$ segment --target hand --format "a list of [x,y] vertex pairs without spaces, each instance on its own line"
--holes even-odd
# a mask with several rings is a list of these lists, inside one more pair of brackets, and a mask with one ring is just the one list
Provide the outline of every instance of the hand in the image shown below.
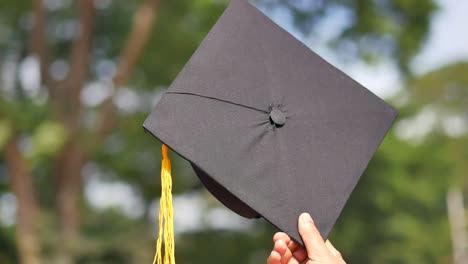
[[286,234],[281,232],[275,234],[273,238],[274,246],[272,251],[267,261],[267,264],[345,264],[345,262],[340,254],[328,240],[324,242],[310,215],[304,212],[299,218],[298,222],[299,232],[305,245],[305,249],[301,247]]

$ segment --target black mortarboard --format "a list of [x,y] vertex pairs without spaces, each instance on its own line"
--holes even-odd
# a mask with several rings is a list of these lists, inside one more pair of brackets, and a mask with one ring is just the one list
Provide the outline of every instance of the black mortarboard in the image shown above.
[[233,0],[224,13],[159,102],[144,124],[144,128],[174,151],[189,161],[205,186],[225,205],[242,216],[250,218],[262,217],[297,241],[301,243],[297,228],[297,219],[301,212],[310,212],[323,237],[327,237],[357,182],[396,116],[395,110],[365,88],[322,59],[299,41],[278,26],[245,0]]

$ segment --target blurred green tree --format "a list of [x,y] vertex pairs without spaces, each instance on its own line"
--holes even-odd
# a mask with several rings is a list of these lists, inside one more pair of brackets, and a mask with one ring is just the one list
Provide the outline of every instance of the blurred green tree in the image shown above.
[[[0,0],[0,53],[2,72],[0,87],[0,193],[14,192],[17,203],[17,214],[14,235],[8,228],[0,228],[0,263],[34,263],[58,261],[64,263],[147,263],[152,254],[153,237],[148,231],[152,225],[147,221],[152,202],[159,196],[158,170],[159,146],[142,132],[141,125],[153,102],[174,78],[220,15],[228,1],[141,0],[124,2],[103,0],[62,1],[54,0],[10,1]],[[254,3],[268,12],[269,8],[290,12],[301,34],[313,34],[322,20],[338,9],[346,11],[345,26],[329,43],[336,51],[356,59],[372,61],[377,58],[395,60],[403,73],[408,73],[408,62],[417,53],[427,34],[430,16],[436,8],[432,0],[416,1],[409,0],[389,1],[362,0],[348,1],[328,1],[258,0]],[[177,256],[183,262],[198,263],[218,263],[221,257],[228,263],[258,263],[268,254],[263,250],[269,243],[272,228],[258,223],[251,234],[228,231],[214,234],[210,231],[184,234]],[[404,215],[386,224],[375,223],[384,215],[394,213],[401,204],[387,204],[395,191],[412,197],[401,183],[389,181],[402,171],[401,178],[409,177],[411,169],[421,174],[419,151],[401,143],[394,143],[413,154],[406,159],[392,160],[401,149],[388,143],[376,160],[393,167],[384,182],[367,176],[375,182],[361,184],[363,192],[389,188],[372,210],[370,224],[384,229],[379,236],[363,229],[362,239],[345,226],[341,240],[354,239],[361,242],[348,245],[368,247],[373,242],[364,238],[385,239],[385,230],[396,221],[407,221],[408,231],[414,223]],[[86,171],[96,167],[110,178],[127,184],[140,192],[144,203],[144,214],[134,219],[113,210],[98,210],[83,199],[83,185],[87,182]],[[184,161],[176,159],[174,164],[181,173],[174,178],[175,193],[181,193],[202,188]],[[357,218],[370,197],[358,193],[347,210]],[[393,245],[384,244],[377,259],[352,255],[359,263],[386,261],[394,254],[383,251]],[[436,157],[429,156],[437,170],[444,166]],[[216,239],[226,241],[224,246],[216,243]],[[375,169],[380,174],[380,165],[374,165]],[[418,217],[426,214],[424,207]],[[391,206],[386,212],[382,206]],[[17,256],[11,248],[19,250]]]

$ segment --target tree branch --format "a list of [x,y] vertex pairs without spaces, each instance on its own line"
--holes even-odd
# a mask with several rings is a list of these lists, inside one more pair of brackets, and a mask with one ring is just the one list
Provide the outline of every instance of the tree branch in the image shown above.
[[70,71],[64,82],[67,92],[64,96],[68,99],[63,101],[65,104],[65,115],[67,118],[68,128],[76,128],[77,123],[81,108],[80,94],[83,86],[86,80],[89,68],[90,55],[92,38],[93,38],[93,30],[95,11],[93,0],[82,0],[77,1],[80,19],[80,23],[78,36],[73,44],[71,55],[71,64]]
[[[119,63],[117,68],[117,72],[112,81],[113,87],[116,89],[126,84],[130,77],[134,69],[136,64],[139,59],[150,36],[156,17],[157,10],[160,4],[160,0],[145,0],[134,15],[132,28],[128,36],[126,45],[120,57]],[[98,139],[101,139],[111,131],[114,126],[115,118],[115,110],[112,102],[113,98],[111,97],[102,102],[98,116],[97,131]]]
[[[39,61],[40,69],[41,83],[44,84],[49,82],[49,77],[47,68],[48,62],[48,51],[45,42],[46,13],[43,0],[33,0],[33,10],[34,24],[33,24],[29,46],[32,55],[36,56]],[[52,90],[48,92],[52,94]]]
[[59,218],[61,225],[61,242],[57,257],[57,262],[62,263],[73,263],[74,250],[73,246],[77,239],[79,231],[80,206],[79,201],[81,185],[81,168],[85,160],[85,149],[80,143],[81,124],[80,119],[82,108],[82,104],[80,98],[81,91],[87,79],[89,70],[91,46],[94,28],[95,10],[93,0],[81,0],[76,2],[79,14],[79,28],[78,35],[73,44],[71,52],[70,63],[70,70],[64,81],[58,85],[61,91],[58,97],[59,103],[58,113],[61,120],[68,132],[68,138],[67,142],[54,161],[54,173],[56,184],[56,204]]

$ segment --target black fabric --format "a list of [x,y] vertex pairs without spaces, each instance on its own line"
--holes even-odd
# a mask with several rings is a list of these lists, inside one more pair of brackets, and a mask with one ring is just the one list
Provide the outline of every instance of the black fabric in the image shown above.
[[145,129],[173,150],[193,164],[196,172],[214,195],[227,206],[243,216],[252,217],[261,216],[302,244],[297,228],[297,218],[301,212],[310,212],[325,240],[328,235],[356,184],[396,116],[396,110],[356,82],[329,64],[285,31],[275,24],[245,0],[233,0],[229,6],[162,98],[144,124]]
[[220,184],[218,183],[212,178],[194,164],[192,166],[197,175],[206,188],[221,202],[227,207],[238,214],[246,218],[252,219],[253,218],[260,218],[261,216],[249,206],[236,197]]

